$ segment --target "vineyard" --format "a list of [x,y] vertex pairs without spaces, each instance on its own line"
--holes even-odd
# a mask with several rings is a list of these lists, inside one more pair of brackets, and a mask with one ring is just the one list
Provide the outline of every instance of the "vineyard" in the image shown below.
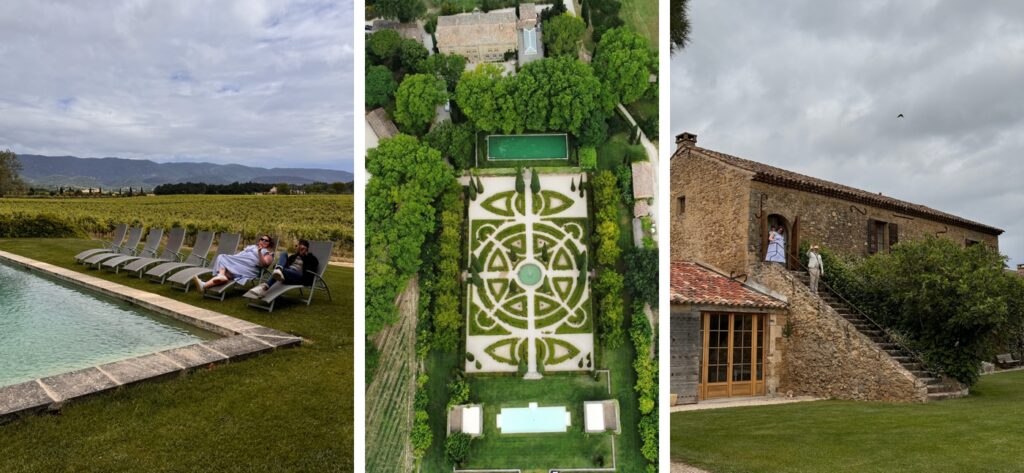
[[330,240],[335,242],[334,257],[351,259],[353,250],[353,198],[349,195],[272,196],[268,195],[174,195],[118,198],[36,199],[30,198],[0,199],[0,217],[10,217],[16,214],[31,218],[41,215],[48,215],[69,226],[84,236],[96,237],[107,234],[119,223],[169,228],[182,225],[191,236],[200,230],[241,232],[245,242],[253,240],[260,233],[267,233],[283,238],[286,243],[301,238],[312,240]]

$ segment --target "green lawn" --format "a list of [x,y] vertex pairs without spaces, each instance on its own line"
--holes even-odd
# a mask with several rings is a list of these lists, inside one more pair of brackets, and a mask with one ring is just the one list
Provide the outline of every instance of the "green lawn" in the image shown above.
[[870,402],[833,401],[676,413],[671,416],[671,458],[719,473],[726,472],[1013,472],[1024,471],[1024,371],[983,376],[968,398],[924,404],[901,404]]
[[307,341],[300,348],[280,350],[267,355],[198,372],[175,380],[132,386],[66,406],[59,415],[30,416],[0,427],[0,472],[99,471],[166,472],[193,471],[254,472],[309,471],[353,471],[353,269],[331,266],[324,275],[334,294],[333,303],[319,295],[311,306],[287,304],[270,314],[246,307],[241,297],[230,297],[224,302],[202,299],[196,292],[184,293],[126,276],[89,270],[73,263],[72,255],[96,244],[85,240],[27,239],[23,240],[0,240],[0,249],[152,292],[304,337]]
[[[582,468],[595,466],[595,458],[601,455],[609,466],[611,461],[611,435],[586,435],[583,431],[583,401],[609,399],[605,377],[595,380],[590,374],[547,375],[542,380],[524,380],[517,376],[477,376],[471,378],[471,400],[484,405],[484,435],[473,442],[465,468],[475,469],[498,468],[520,468],[528,471],[547,472],[550,467]],[[571,414],[572,424],[566,433],[520,434],[501,434],[496,425],[496,416],[502,407],[527,407],[529,402],[536,402],[541,406],[565,406]]]
[[652,49],[658,51],[660,42],[658,36],[659,16],[659,2],[656,0],[622,0],[619,15],[623,20],[625,24],[647,38]]

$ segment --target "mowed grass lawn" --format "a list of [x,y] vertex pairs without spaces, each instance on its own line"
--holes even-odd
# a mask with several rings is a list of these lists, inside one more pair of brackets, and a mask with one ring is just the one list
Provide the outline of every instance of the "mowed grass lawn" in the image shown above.
[[619,15],[628,26],[647,38],[652,49],[656,51],[659,49],[658,27],[659,9],[659,2],[655,0],[622,0]]
[[0,240],[0,249],[152,292],[304,337],[306,341],[300,348],[279,350],[259,357],[196,372],[181,378],[132,386],[66,406],[59,415],[28,416],[0,427],[0,472],[102,471],[161,472],[200,471],[236,472],[353,471],[353,270],[332,265],[324,274],[334,297],[333,303],[319,293],[310,307],[290,302],[269,314],[246,306],[239,293],[222,302],[205,299],[192,290],[187,294],[128,276],[86,269],[73,263],[73,255],[97,244],[86,240],[68,239]]
[[905,404],[839,401],[825,401],[784,405],[674,413],[671,417],[671,458],[718,473],[737,472],[1014,472],[1024,471],[1024,371],[983,376],[968,398],[924,404]]
[[[463,467],[469,469],[518,468],[531,472],[546,472],[551,468],[583,468],[595,466],[594,459],[602,455],[606,465],[611,465],[611,435],[586,435],[583,431],[583,401],[609,399],[605,375],[601,375],[598,381],[588,374],[558,375],[550,374],[539,380],[525,380],[518,376],[481,376],[469,377],[473,402],[484,404],[484,436],[473,441],[469,456]],[[566,433],[504,434],[497,429],[496,416],[502,407],[527,407],[529,402],[536,402],[541,406],[565,406],[570,413],[572,424]]]

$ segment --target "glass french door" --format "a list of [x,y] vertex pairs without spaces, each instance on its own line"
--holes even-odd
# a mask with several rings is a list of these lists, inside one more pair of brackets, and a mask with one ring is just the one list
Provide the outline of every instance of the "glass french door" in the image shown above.
[[746,313],[703,313],[702,318],[702,334],[703,345],[699,394],[701,400],[738,396],[764,395],[765,391],[764,375],[766,314]]

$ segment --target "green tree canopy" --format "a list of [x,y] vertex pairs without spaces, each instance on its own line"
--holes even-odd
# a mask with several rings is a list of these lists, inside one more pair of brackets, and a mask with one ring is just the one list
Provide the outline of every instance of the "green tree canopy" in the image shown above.
[[568,13],[564,13],[548,20],[544,25],[542,38],[548,57],[565,55],[576,56],[586,28],[585,23],[577,17]]
[[422,62],[428,58],[429,54],[428,50],[419,42],[411,39],[402,39],[399,45],[398,52],[401,65],[406,72],[415,72],[421,70],[422,66]]
[[381,29],[369,35],[366,40],[366,47],[376,64],[389,63],[398,53],[402,39],[397,31],[390,29]]
[[9,150],[0,151],[0,196],[9,195],[19,195],[25,193],[26,185],[19,175],[22,169],[22,165],[15,153]]
[[431,75],[423,74],[407,75],[399,87],[395,97],[396,101],[395,120],[407,130],[420,134],[424,132],[436,113],[436,107],[445,103],[449,98],[443,81]]
[[458,82],[464,72],[467,61],[465,57],[455,54],[446,54],[445,53],[430,55],[426,60],[421,63],[420,72],[431,74],[445,81],[449,92],[454,93]]
[[517,75],[502,77],[500,68],[492,65],[479,66],[476,70],[464,74],[456,89],[456,101],[465,115],[478,129],[491,132],[520,133],[527,130],[536,131],[558,130],[579,134],[586,120],[595,114],[607,114],[614,106],[614,99],[595,76],[590,66],[573,58],[561,57],[544,59],[526,64]]
[[366,69],[365,88],[365,96],[366,106],[372,108],[386,105],[393,96],[398,86],[397,82],[393,78],[392,73],[387,67],[381,66],[371,66]]
[[465,169],[469,167],[473,156],[473,146],[474,134],[469,124],[455,124],[449,120],[445,120],[437,125],[423,137],[425,142],[442,153],[456,169]]
[[452,170],[443,160],[440,153],[410,136],[401,133],[393,138],[382,140],[378,146],[367,151],[366,168],[371,177],[366,188],[366,329],[368,334],[377,333],[384,325],[394,322],[396,315],[394,298],[404,287],[405,282],[418,271],[421,264],[421,250],[428,234],[434,232],[436,219],[435,200],[454,178]]
[[420,17],[426,13],[426,6],[422,0],[376,0],[375,7],[382,17],[390,19],[396,19],[402,22],[407,22],[412,21]]
[[597,75],[613,95],[617,101],[626,104],[632,103],[644,95],[653,84],[649,80],[651,74],[657,72],[657,56],[651,49],[646,38],[626,27],[612,28],[604,33],[597,47],[594,58],[594,69]]

